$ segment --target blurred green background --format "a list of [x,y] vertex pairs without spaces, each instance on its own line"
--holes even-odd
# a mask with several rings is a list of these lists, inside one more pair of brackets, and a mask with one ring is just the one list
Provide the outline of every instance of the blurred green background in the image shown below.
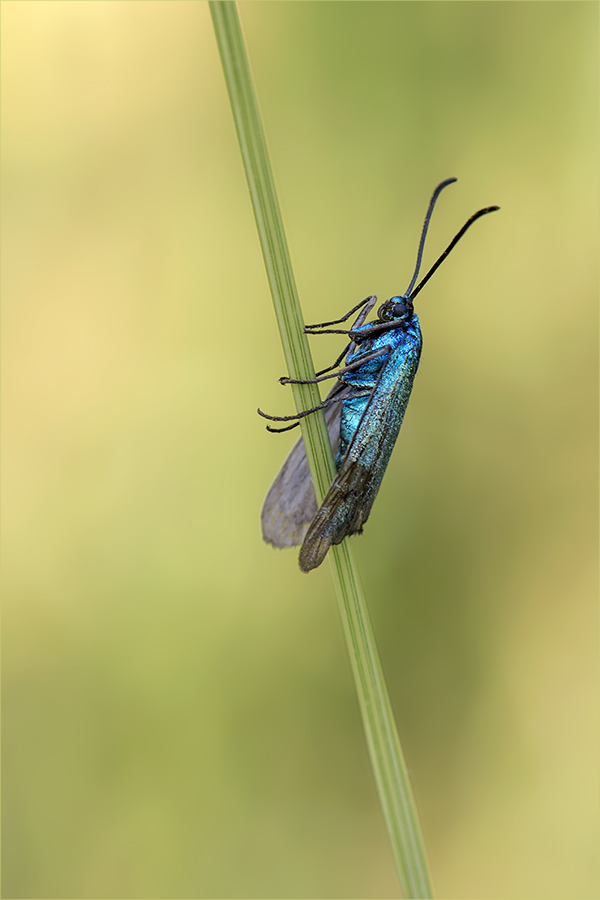
[[[291,394],[276,383],[285,370],[207,6],[196,2],[50,2],[2,4],[4,420],[4,896],[83,898],[379,898],[399,896],[394,868],[375,794],[327,562],[309,577],[299,574],[296,552],[275,552],[260,541],[260,503],[295,437],[267,435],[255,411],[292,412]],[[424,265],[432,262],[473,210],[497,202],[503,211],[477,224],[417,300],[425,349],[404,427],[365,535],[354,540],[388,683],[418,800],[439,898],[597,898],[598,703],[596,567],[598,6],[583,2],[246,3],[241,11],[306,320],[321,321],[341,314],[371,292],[383,299],[407,288],[426,205],[435,183],[450,175],[460,180],[443,194],[433,221]],[[313,340],[317,366],[329,364],[342,345],[335,337]]]

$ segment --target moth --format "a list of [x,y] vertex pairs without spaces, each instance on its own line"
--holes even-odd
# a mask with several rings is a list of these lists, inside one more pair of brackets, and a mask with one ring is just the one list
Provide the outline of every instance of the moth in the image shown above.
[[[411,393],[421,354],[422,334],[412,302],[470,226],[480,217],[497,210],[498,206],[485,207],[472,215],[416,287],[430,220],[437,200],[443,189],[458,179],[448,177],[436,187],[430,200],[420,238],[414,272],[407,290],[380,305],[373,321],[365,321],[377,302],[376,295],[367,297],[338,320],[305,326],[306,334],[345,334],[350,341],[335,362],[308,381],[280,378],[281,384],[307,384],[337,379],[325,400],[318,406],[291,416],[270,416],[258,409],[260,416],[275,422],[294,422],[283,428],[266,427],[269,431],[280,432],[299,426],[299,419],[323,409],[335,458],[337,473],[321,505],[317,505],[302,439],[295,444],[268,493],[261,514],[262,535],[265,541],[278,549],[300,545],[299,566],[304,573],[320,566],[332,544],[339,544],[345,537],[361,533],[373,506],[400,430]],[[342,324],[359,312],[349,330],[330,327]]]

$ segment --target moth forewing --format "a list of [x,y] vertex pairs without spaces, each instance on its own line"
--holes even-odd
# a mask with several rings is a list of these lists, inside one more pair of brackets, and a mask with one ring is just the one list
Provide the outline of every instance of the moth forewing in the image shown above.
[[321,564],[330,546],[339,543],[347,536],[361,532],[368,518],[396,442],[410,396],[421,353],[421,335],[417,317],[414,315],[407,338],[390,355],[383,368],[336,476],[304,539],[299,558],[301,571],[307,572]]

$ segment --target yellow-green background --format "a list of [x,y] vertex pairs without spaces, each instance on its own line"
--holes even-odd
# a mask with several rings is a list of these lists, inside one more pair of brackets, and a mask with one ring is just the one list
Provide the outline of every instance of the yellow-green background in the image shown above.
[[[328,567],[303,577],[294,552],[275,552],[260,541],[260,502],[295,436],[269,436],[254,411],[292,412],[291,394],[276,384],[284,366],[207,7],[197,2],[8,2],[2,3],[4,420],[4,896],[26,898],[373,898],[399,895],[374,789]],[[597,5],[593,3],[246,3],[241,11],[307,322],[336,317],[373,291],[383,299],[407,288],[424,213],[433,185],[448,175],[460,178],[439,200],[425,257],[430,264],[474,209],[497,202],[503,211],[478,223],[417,300],[425,347],[405,425],[365,535],[354,540],[385,671],[421,812],[437,893],[440,898],[597,898],[597,631],[596,579]],[[342,346],[336,337],[313,339],[318,364],[327,365]]]

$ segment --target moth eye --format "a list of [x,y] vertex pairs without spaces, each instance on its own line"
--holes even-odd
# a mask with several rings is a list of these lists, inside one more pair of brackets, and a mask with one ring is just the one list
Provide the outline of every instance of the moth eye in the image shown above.
[[390,300],[387,300],[379,307],[378,312],[378,317],[384,321],[390,320],[394,315],[393,306]]

